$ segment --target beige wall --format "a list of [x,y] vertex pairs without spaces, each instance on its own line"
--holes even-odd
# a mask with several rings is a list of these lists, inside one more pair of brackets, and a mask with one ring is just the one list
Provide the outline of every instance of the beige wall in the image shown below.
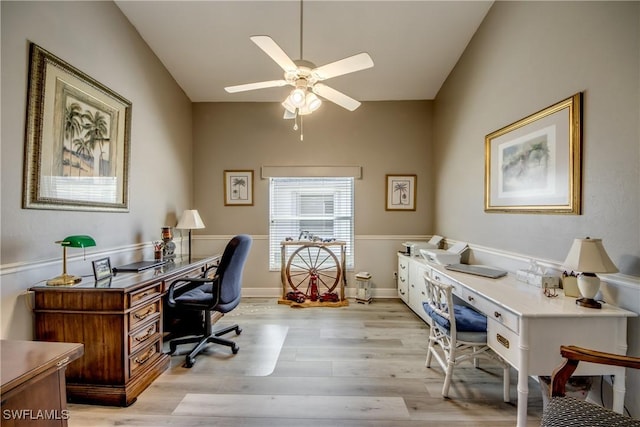
[[[268,180],[260,179],[260,166],[306,165],[315,166],[357,165],[362,167],[362,179],[356,181],[355,210],[355,235],[426,234],[432,232],[433,216],[432,212],[433,184],[430,165],[431,161],[432,105],[430,101],[405,101],[401,102],[366,102],[353,113],[327,102],[309,118],[304,119],[304,141],[299,141],[299,133],[292,129],[293,121],[282,119],[282,107],[276,103],[195,103],[193,110],[194,136],[194,207],[200,210],[207,228],[193,233],[207,235],[244,233],[257,234],[268,234]],[[417,208],[415,212],[385,212],[385,174],[418,174],[417,195]],[[224,206],[222,180],[224,169],[254,170],[254,207]]]
[[[601,237],[608,252],[623,274],[606,285],[603,292],[606,301],[637,312],[640,308],[640,2],[496,2],[438,95],[435,104],[434,162],[436,166],[435,229],[440,233],[488,247],[562,263],[574,238],[587,236]],[[583,134],[583,215],[577,216],[513,214],[488,214],[483,211],[484,137],[489,133],[581,91],[584,95]],[[629,370],[627,382],[627,406],[635,417],[640,416],[640,373]],[[629,354],[640,355],[640,318],[628,321]]]
[[[191,200],[192,138],[190,101],[116,6],[110,2],[13,2],[1,1],[1,90],[2,96],[1,163],[1,253],[2,281],[1,288],[1,338],[30,338],[32,334],[31,315],[24,300],[23,291],[37,282],[60,274],[61,249],[54,242],[72,234],[90,234],[96,239],[97,247],[88,251],[88,260],[82,261],[82,251],[70,251],[70,273],[92,275],[90,256],[101,251],[112,256],[112,265],[127,254],[105,252],[159,239],[161,226],[175,223],[176,213],[188,207]],[[130,193],[130,213],[73,212],[67,211],[21,209],[22,181],[29,41],[36,43],[102,83],[132,102]]]
[[[282,119],[283,108],[277,103],[196,103],[193,108],[194,136],[194,205],[200,212],[206,225],[204,230],[194,230],[193,254],[204,254],[221,251],[228,236],[239,233],[253,234],[254,244],[248,261],[243,288],[246,295],[265,296],[281,296],[279,272],[269,272],[268,261],[268,180],[260,178],[260,166],[361,166],[362,178],[355,181],[355,242],[354,272],[363,270],[372,272],[379,296],[396,296],[393,274],[396,265],[395,252],[401,248],[402,236],[424,235],[432,232],[433,216],[433,179],[431,166],[432,103],[428,101],[406,101],[402,102],[366,102],[353,113],[327,102],[310,117],[304,119],[304,141],[300,142],[300,133],[292,130],[293,121]],[[385,212],[385,174],[417,174],[417,204],[415,212]],[[254,206],[224,206],[222,179],[224,169],[254,170]],[[352,284],[350,271],[347,277]]]
[[[496,2],[438,95],[435,106],[435,160],[437,179],[435,210],[437,232],[466,239],[479,244],[557,261],[563,261],[574,238],[587,236],[601,237],[612,258],[624,272],[640,277],[640,142],[638,122],[640,114],[640,2]],[[577,216],[485,213],[483,209],[484,136],[580,91],[584,92],[583,138],[583,215]]]

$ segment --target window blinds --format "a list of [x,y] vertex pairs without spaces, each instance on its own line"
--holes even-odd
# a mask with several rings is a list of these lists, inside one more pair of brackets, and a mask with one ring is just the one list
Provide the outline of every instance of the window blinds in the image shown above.
[[270,270],[281,270],[281,242],[288,238],[298,239],[302,233],[309,233],[324,239],[333,239],[347,242],[345,249],[346,268],[353,268],[353,229],[354,205],[353,200],[354,178],[350,177],[307,177],[283,178],[270,178],[270,200],[269,263]]

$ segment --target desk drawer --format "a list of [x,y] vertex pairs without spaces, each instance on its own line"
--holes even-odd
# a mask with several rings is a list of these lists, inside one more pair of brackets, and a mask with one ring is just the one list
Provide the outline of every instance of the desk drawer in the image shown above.
[[519,369],[520,365],[519,340],[519,336],[514,332],[497,321],[488,318],[487,325],[487,341],[489,346],[504,359],[508,361],[513,366]]
[[435,270],[431,270],[431,275],[432,279],[444,284],[448,285],[453,286],[452,293],[460,298],[463,298],[463,286],[459,283],[455,281]]
[[519,323],[517,315],[490,301],[471,290],[464,288],[461,297],[464,302],[473,307],[487,316],[510,329],[518,335],[519,330]]
[[401,257],[399,258],[398,267],[398,278],[405,282],[408,280],[409,268],[409,260]]
[[130,356],[129,363],[129,374],[131,378],[139,372],[144,370],[144,367],[151,363],[155,359],[161,354],[161,341],[157,340],[151,345],[147,347],[142,349],[136,353]]
[[158,299],[157,300],[141,307],[129,313],[129,330],[131,331],[135,329],[144,322],[149,321],[152,319],[160,319],[161,301],[162,300]]
[[138,305],[143,304],[147,301],[156,297],[160,296],[161,293],[162,283],[155,284],[156,285],[132,292],[129,297],[129,307],[133,308]]
[[129,333],[128,340],[129,350],[128,354],[132,354],[134,353],[143,346],[157,338],[160,331],[160,317],[156,321],[141,328]]

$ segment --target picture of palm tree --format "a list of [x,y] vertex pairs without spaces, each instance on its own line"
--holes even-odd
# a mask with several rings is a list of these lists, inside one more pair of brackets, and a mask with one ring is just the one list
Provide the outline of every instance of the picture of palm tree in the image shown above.
[[247,184],[246,177],[242,176],[243,177],[231,177],[231,200],[248,200]]
[[112,121],[111,115],[72,96],[67,94],[65,104],[63,130],[62,159],[62,176],[114,176],[110,162],[109,154],[110,129]]
[[393,187],[394,196],[393,199],[393,204],[399,205],[403,205],[408,204],[408,192],[409,182],[395,181]]
[[51,53],[30,42],[29,49],[30,58],[26,131],[25,168],[24,199],[24,208],[31,209],[88,210],[122,212],[128,211],[129,191],[128,181],[131,122],[131,102],[94,79]]
[[416,180],[416,175],[405,175],[399,176],[391,175],[387,175],[387,210],[415,210]]

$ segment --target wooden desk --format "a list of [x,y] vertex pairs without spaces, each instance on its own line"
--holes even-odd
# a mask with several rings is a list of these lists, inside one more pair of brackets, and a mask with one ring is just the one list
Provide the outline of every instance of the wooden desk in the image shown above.
[[70,362],[80,357],[83,353],[83,345],[78,343],[56,343],[28,341],[0,340],[1,384],[1,426],[36,426],[40,427],[57,426],[66,426],[69,415],[66,405],[65,378],[65,369]]
[[[605,304],[599,309],[584,308],[575,304],[575,299],[561,295],[552,299],[544,296],[541,289],[519,282],[511,275],[496,280],[447,270],[442,266],[424,263],[425,268],[436,280],[453,285],[455,295],[488,317],[487,336],[489,346],[515,368],[518,372],[517,426],[526,426],[528,390],[527,376],[548,376],[563,360],[560,355],[560,345],[574,345],[624,355],[627,350],[627,317],[637,317],[636,313]],[[623,412],[625,389],[625,368],[587,363],[580,363],[575,375],[615,375],[613,410],[619,413]]]
[[178,277],[197,276],[208,266],[217,263],[219,256],[214,256],[189,263],[186,258],[179,258],[158,268],[146,270],[139,273],[118,273],[106,283],[87,280],[72,286],[52,286],[40,285],[29,289],[35,293],[35,338],[43,341],[80,342],[85,344],[85,355],[69,365],[66,375],[68,401],[108,405],[127,406],[135,402],[137,396],[153,382],[169,365],[169,356],[163,353],[164,330],[163,325],[163,298],[171,282]]

